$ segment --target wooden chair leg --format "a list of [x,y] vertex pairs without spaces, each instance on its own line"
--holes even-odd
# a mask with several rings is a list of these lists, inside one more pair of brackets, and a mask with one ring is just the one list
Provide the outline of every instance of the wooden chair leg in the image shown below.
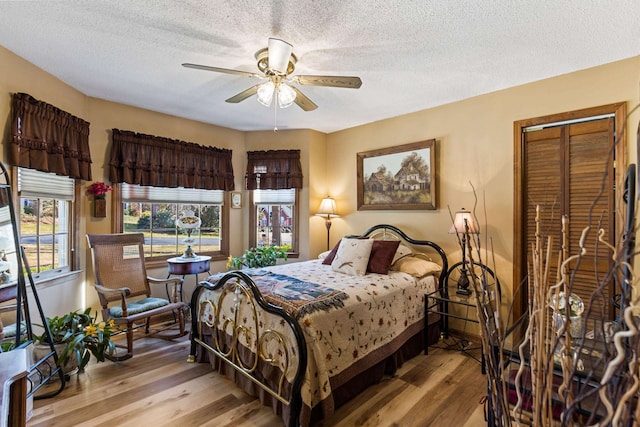
[[128,354],[132,356],[133,354],[133,337],[134,331],[133,324],[128,324],[127,327],[126,337],[127,339],[127,350]]
[[180,309],[181,310],[178,310],[180,334],[181,336],[185,334],[185,321],[184,310]]
[[[117,349],[112,355],[105,355],[106,359],[116,362],[126,360],[133,356],[133,333],[134,331],[133,324],[127,324],[126,335],[126,342],[127,340],[126,348],[126,352],[119,351],[118,353]],[[120,344],[116,344],[116,348],[121,348],[122,350],[125,346]]]
[[149,334],[150,328],[150,317],[147,317],[145,321],[145,334]]

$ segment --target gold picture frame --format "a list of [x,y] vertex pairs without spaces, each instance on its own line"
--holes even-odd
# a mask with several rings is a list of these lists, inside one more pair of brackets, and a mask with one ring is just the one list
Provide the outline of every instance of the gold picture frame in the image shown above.
[[436,164],[435,139],[423,141],[386,148],[357,153],[357,210],[436,210]]
[[230,195],[230,204],[231,208],[238,209],[242,208],[242,193],[240,192],[231,192]]

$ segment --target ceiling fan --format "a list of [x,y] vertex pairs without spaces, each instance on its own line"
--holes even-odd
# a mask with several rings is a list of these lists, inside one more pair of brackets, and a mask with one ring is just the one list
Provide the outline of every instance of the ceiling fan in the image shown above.
[[292,84],[315,86],[325,86],[358,89],[362,83],[359,77],[340,76],[290,75],[294,72],[297,58],[292,52],[293,46],[285,41],[274,38],[269,38],[268,47],[260,50],[255,54],[258,68],[262,74],[230,69],[187,63],[183,63],[183,67],[244,76],[259,79],[263,81],[229,98],[225,102],[238,103],[256,94],[258,101],[266,106],[270,106],[275,95],[277,105],[281,108],[286,108],[294,102],[305,111],[311,111],[316,109],[317,105]]

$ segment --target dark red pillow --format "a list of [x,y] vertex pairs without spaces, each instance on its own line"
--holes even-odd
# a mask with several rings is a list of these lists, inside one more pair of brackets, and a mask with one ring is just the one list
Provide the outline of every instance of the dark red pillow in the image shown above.
[[323,259],[322,264],[329,265],[330,265],[335,257],[336,254],[341,242],[341,239],[334,247],[328,255]]
[[399,240],[375,240],[373,244],[367,268],[367,272],[382,274],[388,274],[388,272],[395,254],[400,242]]

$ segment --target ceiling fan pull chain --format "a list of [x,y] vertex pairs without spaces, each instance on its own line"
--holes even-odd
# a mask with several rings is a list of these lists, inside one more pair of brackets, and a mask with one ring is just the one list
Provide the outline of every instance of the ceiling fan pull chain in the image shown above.
[[275,98],[275,102],[273,103],[274,107],[274,133],[277,133],[278,131],[277,124],[277,120],[278,100],[278,92],[276,89],[274,94]]

